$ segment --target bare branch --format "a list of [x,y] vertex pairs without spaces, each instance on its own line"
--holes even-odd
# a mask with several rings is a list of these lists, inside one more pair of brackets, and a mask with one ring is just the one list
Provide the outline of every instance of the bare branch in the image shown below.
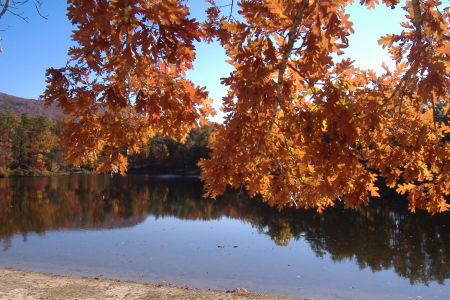
[[[29,20],[25,17],[23,12],[19,10],[20,6],[22,6],[30,2],[30,0],[6,0],[4,4],[0,6],[1,7],[2,7],[0,11],[0,18],[2,18],[6,13],[7,12],[11,14],[20,18],[26,22]],[[40,9],[44,1],[40,0],[32,0],[33,6],[34,4],[35,9],[39,16],[47,20],[48,16],[42,14],[42,13]]]
[[3,4],[3,7],[1,11],[0,12],[0,18],[8,11],[9,3],[10,5],[10,0],[6,0],[5,4]]
[[19,13],[17,13],[10,9],[8,9],[8,12],[15,16],[19,17],[20,18],[24,21],[28,23],[28,19],[27,18],[23,16],[23,12]]
[[233,13],[234,0],[232,0],[231,5],[229,18],[231,18]]
[[42,6],[42,2],[39,0],[33,0],[33,3],[37,12],[39,15],[41,17],[45,19],[49,18],[48,17],[47,15],[43,15],[40,10],[41,4]]

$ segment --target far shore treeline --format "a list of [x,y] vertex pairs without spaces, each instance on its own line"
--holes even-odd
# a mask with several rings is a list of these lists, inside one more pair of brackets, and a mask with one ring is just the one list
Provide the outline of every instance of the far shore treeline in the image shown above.
[[[20,114],[6,110],[0,109],[0,177],[15,176],[37,176],[78,172],[89,172],[96,169],[96,164],[75,168],[68,163],[64,156],[64,150],[59,142],[63,123],[62,119],[56,120],[43,116],[35,116],[24,113]],[[156,135],[143,147],[141,153],[130,156],[130,172],[150,173],[197,174],[199,170],[197,164],[200,159],[207,157],[209,151],[206,145],[209,137],[215,125],[209,125],[192,130],[187,138],[183,143],[166,138],[160,135]],[[101,163],[101,159],[96,163]]]

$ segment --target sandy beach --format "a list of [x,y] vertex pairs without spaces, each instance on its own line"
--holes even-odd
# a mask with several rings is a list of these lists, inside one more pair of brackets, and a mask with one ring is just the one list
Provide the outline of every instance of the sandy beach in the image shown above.
[[28,271],[24,271],[0,268],[0,300],[19,300],[24,299],[28,300],[41,299],[57,300],[60,299],[81,299],[85,300],[104,299],[188,299],[233,299],[237,300],[244,299],[263,299],[286,300],[295,298],[253,294],[243,289],[227,292],[182,288],[170,286],[156,286],[147,284],[90,278],[79,278],[50,275]]

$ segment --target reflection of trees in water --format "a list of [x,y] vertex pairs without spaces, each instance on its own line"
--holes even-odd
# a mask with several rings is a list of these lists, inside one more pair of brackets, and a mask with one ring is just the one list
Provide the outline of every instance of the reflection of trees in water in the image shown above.
[[320,214],[309,211],[285,211],[281,217],[272,220],[268,219],[261,221],[259,226],[264,226],[275,242],[279,244],[285,244],[292,238],[303,237],[319,257],[329,253],[334,262],[349,259],[353,260],[362,268],[370,267],[374,271],[393,268],[400,275],[409,279],[411,283],[436,281],[442,284],[445,279],[450,278],[450,236],[449,231],[450,219],[448,215],[431,216],[423,213],[411,214],[405,209],[394,208],[387,205],[374,205],[370,207],[361,209],[357,211],[338,208],[331,208]]
[[276,244],[285,246],[293,239],[305,239],[318,256],[330,255],[335,262],[351,258],[362,268],[370,267],[374,271],[393,268],[399,275],[408,278],[412,283],[436,281],[441,283],[450,276],[450,214],[430,216],[424,213],[410,214],[400,201],[389,200],[358,210],[345,210],[339,207],[327,209],[323,214],[302,210],[286,209],[281,212],[255,200],[249,199],[242,193],[229,192],[216,200],[201,198],[201,184],[198,180],[185,178],[161,179],[144,176],[115,177],[91,175],[78,176],[0,179],[0,237],[6,250],[10,246],[10,236],[20,233],[25,239],[28,232],[43,233],[47,230],[67,228],[109,228],[132,226],[142,221],[149,215],[157,217],[174,216],[181,219],[208,220],[229,217],[247,222],[258,228],[263,233],[269,235]]

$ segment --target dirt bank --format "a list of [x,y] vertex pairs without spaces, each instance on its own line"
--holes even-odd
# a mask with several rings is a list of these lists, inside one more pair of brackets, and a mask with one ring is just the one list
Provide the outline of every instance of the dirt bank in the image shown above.
[[49,275],[27,271],[21,271],[10,269],[0,269],[0,300],[13,299],[15,300],[24,299],[30,300],[35,299],[49,299],[53,300],[62,299],[125,299],[129,300],[134,299],[240,299],[293,299],[295,298],[268,296],[270,295],[260,295],[249,293],[244,290],[239,290],[232,292],[223,292],[207,290],[188,289],[166,286],[156,286],[145,284],[107,280],[101,280],[86,278],[77,278]]

